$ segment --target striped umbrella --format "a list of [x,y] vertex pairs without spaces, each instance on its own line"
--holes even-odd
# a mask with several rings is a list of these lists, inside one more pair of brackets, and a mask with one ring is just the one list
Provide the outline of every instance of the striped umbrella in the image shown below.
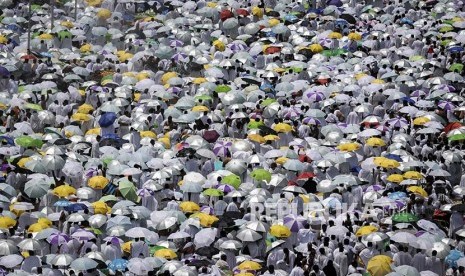
[[439,102],[438,106],[444,110],[452,110],[456,108],[456,106],[450,102],[446,101],[442,101],[440,102]]
[[297,232],[301,229],[306,228],[304,227],[308,224],[306,219],[301,216],[298,216],[291,214],[287,215],[286,215],[283,220],[284,225],[290,229],[292,233],[293,232]]
[[225,157],[230,151],[231,146],[232,148],[232,142],[220,141],[218,141],[215,145],[213,149],[213,152],[216,154],[214,155]]
[[402,118],[395,118],[393,119],[389,119],[387,123],[392,127],[396,127],[400,128],[407,127],[409,123],[408,122],[406,119]]

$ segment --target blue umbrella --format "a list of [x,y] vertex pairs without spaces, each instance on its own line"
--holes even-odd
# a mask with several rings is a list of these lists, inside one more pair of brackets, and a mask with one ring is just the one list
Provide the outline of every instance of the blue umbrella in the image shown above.
[[8,143],[7,144],[15,146],[13,145],[15,145],[14,140],[10,137],[3,135],[4,136],[0,136],[0,140],[4,140]]
[[446,264],[450,267],[457,267],[457,260],[461,259],[460,258],[464,257],[464,254],[461,252],[457,250],[451,250],[449,254],[445,259]]
[[411,25],[413,25],[413,21],[411,19],[407,18],[403,18],[402,20],[401,18],[401,23]]
[[399,155],[392,154],[388,154],[384,156],[386,157],[385,158],[396,160],[396,161],[401,162],[403,161]]
[[388,195],[388,198],[396,200],[406,198],[407,196],[408,195],[404,192],[393,192]]
[[449,48],[448,51],[452,53],[458,53],[464,51],[464,48],[460,46],[453,46]]
[[84,204],[80,203],[74,203],[76,204],[72,204],[65,207],[64,209],[69,212],[76,212],[86,210],[89,208]]
[[9,77],[10,75],[10,73],[5,67],[1,66],[0,67],[0,76],[5,77]]
[[67,207],[73,204],[70,201],[66,200],[60,200],[54,203],[55,208],[56,207]]
[[128,264],[128,260],[122,259],[114,259],[108,266],[109,269],[113,271],[122,271],[126,270]]
[[115,121],[117,118],[117,117],[116,113],[112,112],[107,112],[102,114],[99,120],[99,125],[102,127],[108,127],[112,125]]
[[329,0],[328,2],[327,0],[327,5],[333,5],[337,7],[340,7],[344,4],[339,0]]

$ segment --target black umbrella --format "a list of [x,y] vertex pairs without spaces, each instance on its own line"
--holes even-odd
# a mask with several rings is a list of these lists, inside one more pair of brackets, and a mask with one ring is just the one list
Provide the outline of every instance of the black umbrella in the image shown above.
[[241,219],[243,218],[243,214],[241,212],[235,211],[228,211],[223,214],[223,217],[227,217],[233,219]]
[[221,228],[227,228],[231,227],[235,225],[234,219],[223,215],[219,220],[214,222],[212,225],[212,227]]
[[271,128],[263,125],[261,125],[260,127],[259,125],[260,134],[264,136],[269,135],[277,135],[277,132]]
[[64,138],[60,138],[56,140],[55,140],[54,144],[58,146],[67,145],[71,143],[72,143],[72,141],[68,139]]
[[210,260],[204,259],[198,260],[200,259],[196,259],[188,263],[188,266],[194,266],[198,268],[201,267],[208,267],[212,265],[212,262]]
[[219,137],[220,137],[219,133],[215,130],[207,130],[206,132],[205,130],[203,137],[207,142],[212,143],[216,142]]
[[357,21],[356,20],[352,15],[348,14],[342,14],[338,17],[345,20],[349,23],[352,24],[356,24]]
[[451,211],[462,212],[460,213],[465,213],[465,204],[459,204],[455,205],[451,207]]
[[206,257],[210,258],[214,255],[218,254],[220,251],[217,249],[213,247],[202,247],[198,249],[197,248],[196,253],[202,256],[206,256]]
[[194,149],[190,148],[184,148],[180,150],[176,155],[178,157],[183,157],[192,156],[197,152]]

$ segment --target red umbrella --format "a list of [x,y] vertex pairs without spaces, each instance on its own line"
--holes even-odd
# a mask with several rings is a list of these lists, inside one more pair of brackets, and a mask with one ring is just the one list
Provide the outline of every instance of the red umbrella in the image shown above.
[[20,58],[25,60],[28,59],[26,60],[33,59],[37,59],[37,57],[31,54],[27,54],[23,56]]
[[300,174],[297,178],[299,180],[305,180],[315,177],[315,174],[311,172],[304,172]]
[[462,127],[461,123],[457,122],[452,122],[454,123],[449,123],[444,129],[444,131],[446,134],[452,130],[454,129],[458,129],[458,128]]
[[281,50],[281,48],[276,46],[272,46],[268,47],[265,51],[265,54],[272,54],[279,53]]
[[220,14],[220,18],[223,22],[224,21],[235,16],[234,15],[230,10],[223,10]]
[[236,11],[237,15],[242,16],[248,16],[249,14],[249,12],[245,9],[237,9]]

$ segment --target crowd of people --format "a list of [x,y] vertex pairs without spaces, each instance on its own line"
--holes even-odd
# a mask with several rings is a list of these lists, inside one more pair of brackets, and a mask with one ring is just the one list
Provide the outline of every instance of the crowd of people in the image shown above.
[[219,275],[340,276],[350,275],[393,276],[465,275],[465,166],[464,85],[465,4],[461,0],[388,1],[224,0],[205,1],[169,0],[146,1],[130,0],[16,1],[3,0],[0,19],[0,156],[2,173],[0,187],[0,274],[5,275],[172,275],[176,276]]

